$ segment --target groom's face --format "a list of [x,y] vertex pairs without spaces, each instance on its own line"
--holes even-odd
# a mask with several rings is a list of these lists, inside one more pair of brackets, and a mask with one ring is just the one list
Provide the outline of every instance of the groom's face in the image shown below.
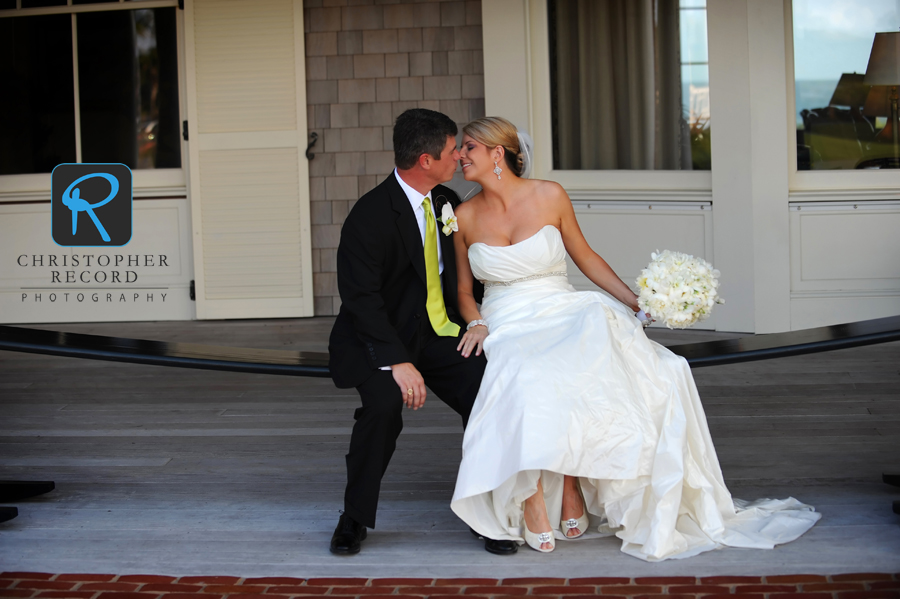
[[450,181],[457,168],[459,159],[459,153],[456,146],[455,137],[449,135],[441,154],[440,160],[432,160],[432,172],[437,183],[444,183]]

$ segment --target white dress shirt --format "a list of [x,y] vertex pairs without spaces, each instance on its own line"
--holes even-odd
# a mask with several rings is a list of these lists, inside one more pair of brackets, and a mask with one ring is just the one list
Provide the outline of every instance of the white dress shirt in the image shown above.
[[[405,193],[410,203],[416,217],[420,232],[420,235],[424,246],[426,231],[425,213],[422,204],[425,197],[429,197],[431,205],[432,215],[437,216],[434,209],[434,199],[431,191],[427,196],[423,195],[406,183],[401,177],[395,167],[394,174]],[[440,228],[436,227],[437,231],[436,240],[438,253],[439,273],[442,273],[444,269],[441,245],[439,237],[441,233]]]
[[[424,249],[426,231],[425,212],[422,204],[425,197],[429,197],[432,214],[435,216],[434,203],[431,191],[427,196],[423,195],[406,183],[395,168],[394,174],[401,187],[405,193],[410,203],[416,218]],[[442,273],[444,267],[440,240],[439,236],[442,232],[438,229],[435,237],[437,245],[439,268],[439,273]],[[379,370],[392,370],[391,366],[383,366]]]

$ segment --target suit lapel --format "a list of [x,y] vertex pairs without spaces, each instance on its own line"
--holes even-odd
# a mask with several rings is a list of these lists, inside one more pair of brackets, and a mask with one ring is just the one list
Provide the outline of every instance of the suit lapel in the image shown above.
[[453,241],[453,234],[449,235],[444,235],[441,230],[442,223],[438,222],[437,229],[441,245],[444,268],[442,275],[444,294],[445,298],[445,303],[453,306],[457,306],[457,283],[455,249]]
[[397,215],[396,220],[398,231],[414,268],[423,282],[427,284],[427,280],[424,256],[424,249],[418,224],[409,200],[397,180],[395,175],[391,174],[388,180],[388,190],[393,208]]

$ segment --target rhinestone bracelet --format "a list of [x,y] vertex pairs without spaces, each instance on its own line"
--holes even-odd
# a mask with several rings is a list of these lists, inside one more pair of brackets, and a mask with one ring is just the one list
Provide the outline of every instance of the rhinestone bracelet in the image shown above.
[[488,328],[487,322],[486,321],[481,319],[476,319],[478,320],[473,320],[468,323],[466,329],[467,331],[474,327],[479,325],[484,326]]

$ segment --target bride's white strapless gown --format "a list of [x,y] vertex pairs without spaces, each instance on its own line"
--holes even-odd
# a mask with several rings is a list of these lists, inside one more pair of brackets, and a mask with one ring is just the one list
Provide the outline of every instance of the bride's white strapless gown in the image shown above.
[[722,546],[767,548],[796,539],[814,525],[821,515],[795,499],[748,502],[733,499],[725,485],[696,386],[686,361],[647,338],[640,323],[628,308],[599,292],[577,292],[566,279],[565,249],[558,228],[548,225],[530,238],[507,247],[473,243],[468,254],[473,273],[479,280],[507,283],[488,287],[480,310],[491,331],[483,347],[489,362],[464,436],[462,461],[451,506],[456,514],[478,532],[491,538],[523,541],[523,501],[534,493],[541,475],[551,525],[560,526],[563,474],[579,476],[592,526],[587,536],[612,533],[622,539],[622,552],[650,561],[687,557]]

